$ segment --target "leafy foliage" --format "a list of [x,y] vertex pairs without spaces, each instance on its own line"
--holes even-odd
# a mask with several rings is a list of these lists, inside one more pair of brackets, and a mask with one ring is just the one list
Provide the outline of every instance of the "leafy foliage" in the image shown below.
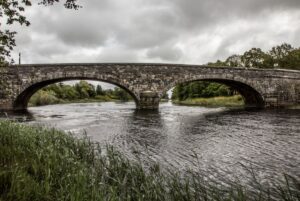
[[265,53],[259,48],[252,48],[251,50],[247,51],[242,55],[241,60],[245,67],[254,67],[263,68],[268,66],[269,65],[265,65],[269,58],[268,57],[269,55]]
[[222,84],[209,82],[205,81],[196,81],[191,83],[183,84],[178,84],[173,90],[172,99],[181,101],[185,100],[189,98],[206,98],[220,96],[231,96],[236,93],[234,90],[227,86]]
[[219,60],[214,63],[208,63],[208,65],[217,67],[222,66],[238,67],[257,68],[278,68],[289,69],[300,70],[300,48],[293,48],[290,44],[284,43],[282,45],[274,46],[271,50],[267,52],[263,52],[260,48],[253,48],[246,52],[242,55],[233,55],[229,57],[224,61]]

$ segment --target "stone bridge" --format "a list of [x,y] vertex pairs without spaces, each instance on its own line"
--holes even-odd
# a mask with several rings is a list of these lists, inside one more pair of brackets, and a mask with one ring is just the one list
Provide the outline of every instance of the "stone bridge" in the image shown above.
[[40,89],[50,84],[70,80],[92,80],[101,81],[114,84],[124,89],[131,94],[135,101],[138,109],[157,109],[159,106],[159,101],[164,93],[178,84],[199,80],[211,81],[225,84],[235,89],[242,95],[247,106],[264,107],[283,107],[298,104],[300,104],[300,71],[284,70],[270,70],[239,68],[221,67],[213,67],[194,65],[164,64],[115,63],[97,63],[93,64],[43,64],[15,65],[0,69],[0,110],[23,110],[27,108],[28,101],[33,94]]

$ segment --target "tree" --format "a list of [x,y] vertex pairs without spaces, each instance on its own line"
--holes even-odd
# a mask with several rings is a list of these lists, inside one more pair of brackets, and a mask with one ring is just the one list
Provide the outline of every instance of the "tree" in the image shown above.
[[[6,24],[9,28],[13,23],[18,23],[21,25],[28,26],[31,24],[22,13],[24,12],[26,7],[31,6],[31,0],[0,0],[0,19],[6,19]],[[10,58],[11,52],[16,45],[15,39],[16,31],[11,31],[8,27],[6,30],[0,30],[0,66],[6,66],[9,62],[13,62]],[[80,7],[77,3],[77,0],[65,0],[64,6],[68,9],[77,9]],[[38,3],[45,6],[52,5],[61,0],[42,0]],[[0,22],[0,27],[4,26]]]
[[272,48],[269,52],[269,54],[273,57],[271,58],[277,59],[281,59],[287,56],[290,52],[294,50],[294,49],[290,44],[284,43],[281,45],[280,45],[273,47]]
[[185,85],[181,83],[177,85],[176,86],[173,90],[172,97],[172,99],[176,99],[180,101],[184,100],[185,93],[184,90]]
[[73,86],[67,85],[63,85],[61,88],[61,97],[58,97],[62,99],[73,100],[78,99],[79,97],[78,93]]
[[132,99],[130,95],[124,90],[118,87],[115,87],[113,93],[114,97],[119,100],[123,101],[127,101],[131,99]]
[[100,95],[101,97],[101,95],[105,95],[105,94],[101,86],[102,85],[97,85],[96,90],[96,95]]
[[80,83],[75,84],[75,88],[80,97],[80,98],[84,99],[89,98],[94,98],[96,95],[95,87],[91,84],[87,83],[89,82],[83,81],[78,82]]
[[189,86],[185,84],[179,84],[178,87],[178,93],[179,91],[178,96],[179,94],[178,99],[181,101],[187,99],[189,95],[188,93],[189,89],[188,91]]
[[241,59],[245,67],[252,67],[263,68],[272,67],[274,66],[269,66],[268,64],[271,59],[270,55],[269,55],[265,53],[259,48],[253,48],[248,51],[247,51],[242,55]]
[[298,54],[299,48],[297,49],[293,48],[290,44],[284,43],[283,44],[273,47],[267,53],[263,52],[260,48],[253,48],[246,52],[242,55],[233,55],[229,57],[224,61],[217,60],[217,62],[213,63],[211,62],[207,64],[210,66],[217,66],[215,67],[224,66],[237,67],[242,66],[240,67],[261,68],[278,68],[295,69],[300,70],[300,66],[298,58]]
[[300,48],[296,49],[292,50],[294,51],[289,52],[287,56],[286,56],[282,59],[282,63],[280,64],[283,66],[279,66],[279,67],[291,69],[298,70],[300,70]]
[[229,57],[228,57],[225,62],[226,64],[226,66],[235,67],[242,67],[243,65],[241,55],[233,55]]
[[45,91],[51,93],[56,97],[60,99],[64,99],[71,100],[77,99],[79,98],[79,94],[75,88],[75,87],[68,85],[62,84],[64,83],[61,83],[57,84],[52,84],[44,88],[43,91]]
[[161,99],[165,99],[168,100],[169,98],[169,96],[167,92],[166,92],[162,95]]
[[284,43],[283,44],[278,46],[272,47],[273,48],[269,51],[269,55],[272,57],[273,61],[273,66],[276,67],[282,68],[283,67],[286,65],[286,58],[294,49],[290,44]]
[[230,96],[234,94],[234,90],[229,87],[225,85],[213,82],[205,81],[194,81],[194,82],[179,84],[173,89],[172,98],[172,100],[177,100],[182,101],[187,99],[188,98],[200,98],[204,97],[205,98],[221,96]]

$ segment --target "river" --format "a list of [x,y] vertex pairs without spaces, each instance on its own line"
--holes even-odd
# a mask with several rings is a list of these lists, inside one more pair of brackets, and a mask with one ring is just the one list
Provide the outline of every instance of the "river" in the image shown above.
[[43,125],[69,131],[80,137],[84,132],[94,140],[104,145],[108,143],[113,145],[130,158],[140,157],[143,162],[158,162],[164,167],[184,171],[191,170],[201,172],[209,178],[225,181],[235,178],[245,181],[251,180],[253,171],[260,182],[272,182],[282,177],[284,173],[291,175],[300,180],[300,110],[255,110],[249,111],[242,109],[214,108],[199,107],[177,106],[170,103],[161,103],[159,111],[146,112],[136,111],[134,102],[122,103],[108,102],[104,103],[80,103],[44,106],[29,108],[30,114],[24,115],[8,114],[9,118],[16,118],[32,125]]

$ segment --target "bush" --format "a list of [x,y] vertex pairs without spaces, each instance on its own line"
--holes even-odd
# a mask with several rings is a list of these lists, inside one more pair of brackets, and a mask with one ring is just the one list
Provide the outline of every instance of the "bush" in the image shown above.
[[39,91],[31,97],[29,104],[31,106],[41,106],[43,105],[56,104],[64,102],[61,99],[57,98],[55,93],[52,91],[45,91],[41,90]]

